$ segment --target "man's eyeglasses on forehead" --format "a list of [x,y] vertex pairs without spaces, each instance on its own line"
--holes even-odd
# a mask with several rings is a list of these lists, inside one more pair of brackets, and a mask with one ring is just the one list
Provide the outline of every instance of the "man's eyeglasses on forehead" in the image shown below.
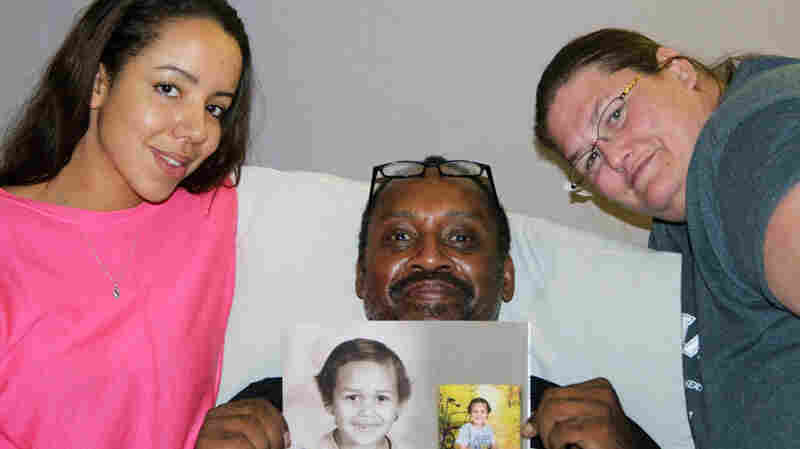
[[597,122],[595,134],[590,148],[574,157],[570,161],[570,187],[573,192],[582,191],[586,178],[590,178],[606,163],[606,159],[599,146],[601,140],[608,142],[612,140],[625,123],[627,118],[627,101],[629,95],[642,76],[638,75],[626,85],[620,94],[612,99],[603,109]]
[[[477,182],[487,187],[493,200],[499,203],[495,188],[490,166],[482,163],[466,160],[452,160],[431,162],[417,161],[396,161],[374,166],[369,195],[368,208],[372,207],[373,198],[382,185],[393,179],[425,177],[426,168],[437,168],[441,177],[452,177],[473,178]],[[488,180],[488,186],[482,181],[483,176]]]

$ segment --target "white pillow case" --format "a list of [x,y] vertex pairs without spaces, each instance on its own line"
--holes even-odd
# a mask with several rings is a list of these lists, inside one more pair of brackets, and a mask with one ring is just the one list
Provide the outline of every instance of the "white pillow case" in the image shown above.
[[[623,244],[537,218],[509,212],[512,231],[512,255],[516,269],[516,290],[513,302],[503,305],[501,320],[530,322],[531,327],[530,372],[563,385],[601,376],[609,378],[616,387],[626,412],[640,423],[663,448],[693,448],[685,408],[681,368],[680,257]],[[269,376],[280,376],[280,351],[283,328],[288,323],[349,321],[365,319],[361,301],[354,293],[357,235],[369,185],[326,174],[303,172],[283,172],[267,168],[247,166],[243,171],[239,191],[239,206],[236,291],[227,333],[218,403],[225,402],[251,382]]]

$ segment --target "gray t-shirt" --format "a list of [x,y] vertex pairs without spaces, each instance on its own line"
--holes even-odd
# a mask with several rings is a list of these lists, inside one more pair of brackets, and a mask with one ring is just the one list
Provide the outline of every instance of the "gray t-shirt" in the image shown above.
[[760,57],[741,62],[721,104],[706,124],[697,142],[687,177],[687,223],[668,223],[655,220],[650,238],[650,248],[683,253],[682,300],[684,335],[684,381],[689,417],[696,446],[700,449],[771,448],[800,447],[800,319],[785,308],[767,287],[764,270],[763,245],[767,224],[779,201],[800,179],[800,61],[788,58]]
[[489,425],[485,425],[482,427],[478,427],[474,426],[470,423],[466,423],[460,427],[455,443],[469,449],[490,449],[495,442],[493,431]]

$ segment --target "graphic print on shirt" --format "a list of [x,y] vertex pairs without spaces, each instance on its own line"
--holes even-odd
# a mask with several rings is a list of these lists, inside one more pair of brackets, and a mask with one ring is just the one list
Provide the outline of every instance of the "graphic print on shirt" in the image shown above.
[[477,427],[470,423],[465,423],[460,427],[455,443],[467,449],[490,449],[495,442],[494,431],[488,424],[481,427]]
[[700,346],[699,335],[695,333],[695,334],[691,339],[687,341],[688,334],[690,326],[696,321],[695,317],[687,313],[682,313],[682,338],[684,342],[683,347],[683,353],[686,357],[693,358],[696,356],[699,351]]
[[470,449],[489,449],[491,446],[491,436],[483,434],[485,435],[476,435],[470,443]]
[[[694,362],[700,350],[700,337],[696,330],[693,330],[694,334],[690,339],[689,336],[689,331],[691,327],[696,321],[697,318],[687,313],[682,313],[682,327],[683,355]],[[687,379],[685,381],[685,386],[689,393],[693,392],[700,393],[703,389],[702,383],[694,379]],[[695,412],[691,409],[687,411],[690,420]],[[690,363],[688,360],[686,363]]]

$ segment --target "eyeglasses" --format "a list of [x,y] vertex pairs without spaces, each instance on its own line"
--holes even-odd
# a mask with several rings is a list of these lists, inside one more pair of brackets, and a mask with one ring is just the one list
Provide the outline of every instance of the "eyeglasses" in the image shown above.
[[591,178],[602,166],[606,159],[598,145],[601,139],[606,142],[610,142],[624,125],[627,118],[627,98],[640,79],[641,75],[637,75],[633,80],[626,85],[620,94],[609,102],[604,108],[597,123],[594,139],[590,148],[572,159],[570,163],[570,187],[573,192],[583,191],[583,184],[587,178]]
[[[452,160],[441,162],[397,161],[383,164],[373,167],[372,177],[367,208],[372,207],[373,197],[383,185],[393,179],[424,177],[427,168],[437,168],[441,177],[454,177],[471,178],[491,191],[491,196],[498,205],[500,200],[497,196],[490,166],[482,163],[466,160]],[[485,176],[488,180],[488,187],[481,178]]]

